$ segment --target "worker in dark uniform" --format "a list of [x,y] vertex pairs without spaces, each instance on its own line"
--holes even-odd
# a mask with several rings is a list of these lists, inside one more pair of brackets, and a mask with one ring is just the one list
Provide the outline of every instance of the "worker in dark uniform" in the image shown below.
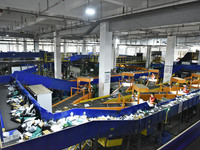
[[72,73],[71,73],[69,78],[72,79],[74,78]]

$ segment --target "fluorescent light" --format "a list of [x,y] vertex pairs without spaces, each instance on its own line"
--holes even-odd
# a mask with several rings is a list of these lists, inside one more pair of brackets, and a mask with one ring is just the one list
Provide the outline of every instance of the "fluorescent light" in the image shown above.
[[85,13],[90,16],[94,15],[95,14],[95,10],[93,8],[90,7],[86,8],[86,9]]

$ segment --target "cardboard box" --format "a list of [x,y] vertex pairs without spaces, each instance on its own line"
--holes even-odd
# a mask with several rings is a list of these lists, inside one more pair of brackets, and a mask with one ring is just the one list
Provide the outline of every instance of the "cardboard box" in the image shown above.
[[50,133],[52,133],[48,130],[44,130],[42,133],[44,134],[42,135],[46,135]]

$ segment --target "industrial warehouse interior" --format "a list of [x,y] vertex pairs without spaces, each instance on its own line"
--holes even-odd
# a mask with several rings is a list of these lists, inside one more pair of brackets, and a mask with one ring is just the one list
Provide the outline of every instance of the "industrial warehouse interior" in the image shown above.
[[0,149],[5,150],[127,150],[195,150],[200,146],[200,18],[200,0],[195,0],[0,0]]

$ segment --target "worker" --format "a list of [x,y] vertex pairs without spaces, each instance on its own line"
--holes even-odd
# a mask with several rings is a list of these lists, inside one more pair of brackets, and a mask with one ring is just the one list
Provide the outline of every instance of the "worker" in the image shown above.
[[71,73],[69,78],[72,79],[74,78],[72,73]]
[[135,97],[133,93],[131,98],[132,102],[135,100]]
[[151,107],[157,105],[157,99],[155,97],[154,93],[152,93],[148,101],[149,106]]
[[152,73],[151,78],[153,81],[155,79],[155,75],[156,74]]
[[86,83],[83,87],[83,89],[86,91],[90,89],[88,87]]
[[189,93],[189,90],[186,84],[182,85],[184,86],[183,91],[185,93]]

